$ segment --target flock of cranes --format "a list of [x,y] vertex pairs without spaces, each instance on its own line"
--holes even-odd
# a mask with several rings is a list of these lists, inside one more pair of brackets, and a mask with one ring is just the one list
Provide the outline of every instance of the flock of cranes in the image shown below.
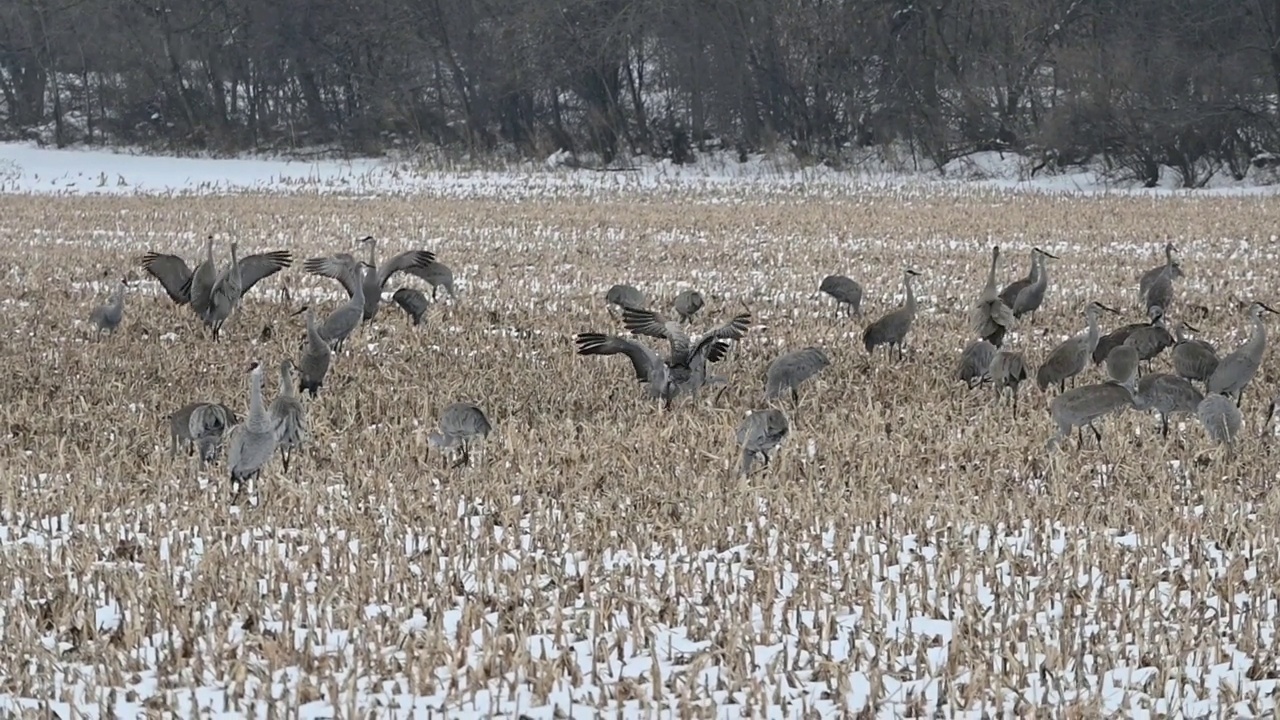
[[[1075,428],[1082,446],[1084,427],[1102,442],[1095,420],[1128,409],[1157,412],[1166,437],[1171,415],[1195,415],[1212,441],[1232,446],[1244,423],[1239,407],[1245,390],[1259,369],[1267,345],[1263,314],[1276,312],[1260,301],[1247,307],[1253,332],[1243,345],[1222,357],[1212,345],[1186,335],[1199,330],[1182,320],[1170,334],[1164,313],[1174,300],[1174,282],[1184,274],[1171,243],[1165,246],[1165,263],[1141,274],[1137,296],[1150,321],[1125,325],[1103,334],[1102,314],[1120,312],[1095,300],[1083,308],[1084,330],[1055,346],[1034,372],[1023,352],[1006,346],[1006,338],[1025,316],[1033,320],[1049,289],[1048,261],[1058,256],[1033,247],[1029,274],[999,289],[997,281],[1001,249],[993,247],[986,280],[967,316],[972,340],[960,354],[956,376],[971,387],[990,383],[999,399],[1009,396],[1016,418],[1020,385],[1032,377],[1041,391],[1058,388],[1048,407],[1055,430],[1047,445],[1052,450]],[[347,291],[348,301],[321,319],[309,304],[294,314],[305,314],[306,334],[296,357],[279,361],[279,389],[270,404],[263,398],[264,364],[250,364],[248,410],[243,420],[228,406],[214,402],[192,402],[170,415],[171,454],[183,443],[205,463],[216,460],[226,437],[228,470],[234,487],[255,478],[277,452],[287,473],[292,455],[307,439],[307,411],[301,395],[318,396],[334,358],[354,331],[377,316],[388,281],[403,272],[431,283],[434,302],[439,288],[454,296],[453,273],[428,250],[407,250],[378,263],[375,238],[365,237],[366,260],[345,252],[304,260],[305,272],[335,280]],[[726,385],[725,376],[709,374],[709,364],[721,362],[752,325],[751,312],[744,312],[694,338],[685,328],[706,305],[701,293],[687,289],[672,300],[673,319],[651,308],[645,295],[634,286],[618,284],[606,291],[605,302],[631,336],[586,331],[574,337],[577,354],[585,356],[626,355],[644,395],[669,409],[682,394],[697,398],[703,388]],[[259,282],[293,265],[292,254],[282,250],[239,256],[237,243],[230,243],[230,263],[219,269],[210,236],[203,261],[193,270],[178,256],[148,251],[139,261],[178,306],[188,305],[211,331],[214,341],[242,298]],[[740,423],[734,436],[742,452],[740,471],[747,476],[758,459],[766,464],[790,431],[790,423],[779,402],[784,396],[799,404],[799,387],[832,363],[825,348],[809,347],[779,355],[766,369],[761,406]],[[487,438],[493,427],[479,406],[456,402],[443,410],[438,430],[429,434],[429,447],[461,453],[455,467],[469,463],[472,445]],[[866,325],[862,335],[864,349],[873,356],[880,345],[899,360],[918,311],[912,280],[920,275],[908,267],[903,273],[904,304]],[[817,288],[860,319],[863,288],[848,276],[830,275]],[[98,335],[116,330],[124,319],[124,280],[105,304],[94,308],[89,318]],[[429,305],[424,293],[402,286],[391,297],[417,326]],[[1074,383],[1090,364],[1106,366],[1106,381],[1078,386]],[[1151,372],[1151,361],[1167,349],[1172,356],[1173,373]],[[666,341],[670,349],[665,357],[638,338],[643,336]],[[1277,403],[1268,408],[1268,423]]]
[[[300,394],[318,395],[335,356],[358,326],[375,318],[382,304],[383,287],[399,272],[417,276],[431,284],[433,302],[440,287],[454,297],[454,273],[428,250],[409,250],[378,263],[375,239],[367,236],[359,242],[367,248],[367,260],[357,260],[350,252],[306,259],[303,266],[307,273],[334,279],[348,292],[349,300],[320,321],[312,307],[304,305],[296,314],[305,314],[307,331],[296,359],[286,357],[279,362],[279,389],[269,404],[264,397],[264,365],[256,360],[250,364],[248,410],[243,420],[226,404],[204,401],[193,402],[170,414],[171,456],[185,443],[190,453],[198,450],[201,464],[216,461],[226,438],[228,471],[235,489],[256,478],[277,452],[287,473],[293,453],[305,444],[308,436],[307,411]],[[259,282],[293,265],[292,253],[280,250],[240,257],[238,243],[230,243],[230,263],[220,269],[214,255],[214,238],[208,237],[203,261],[193,269],[177,255],[149,251],[140,258],[141,268],[157,280],[177,306],[188,306],[219,341],[222,327],[245,295]],[[468,461],[470,444],[487,436],[492,428],[479,407],[456,402],[443,410],[439,430],[429,437],[430,446],[450,450],[462,446],[462,462]],[[122,279],[106,303],[93,309],[89,318],[99,336],[117,330],[124,318],[124,295],[129,283]],[[423,292],[405,286],[395,291],[393,299],[417,325],[429,304]]]

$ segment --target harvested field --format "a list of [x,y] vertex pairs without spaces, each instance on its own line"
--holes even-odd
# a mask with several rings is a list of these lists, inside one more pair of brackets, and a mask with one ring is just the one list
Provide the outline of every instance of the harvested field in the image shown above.
[[[1274,711],[1280,673],[1275,624],[1279,585],[1275,445],[1264,419],[1280,367],[1270,350],[1244,399],[1245,432],[1234,457],[1211,445],[1195,418],[1178,417],[1166,442],[1155,416],[1132,411],[1100,421],[1104,442],[1048,452],[1048,396],[1025,383],[1019,415],[952,378],[994,243],[1004,249],[999,284],[1025,276],[1032,245],[1055,253],[1046,305],[1006,341],[1036,366],[1058,342],[1083,330],[1082,306],[1095,299],[1124,311],[1103,328],[1141,320],[1136,277],[1162,262],[1165,239],[1177,243],[1185,270],[1169,320],[1190,319],[1225,353],[1249,332],[1236,298],[1278,304],[1274,197],[1066,197],[888,188],[808,195],[801,186],[758,197],[731,189],[536,200],[316,197],[4,198],[0,217],[4,374],[0,418],[0,629],[0,716],[19,707],[70,717],[615,717],[1001,717],[1261,717]],[[337,282],[302,273],[302,258],[354,249],[364,234],[381,238],[380,256],[422,246],[454,269],[459,297],[433,305],[419,328],[390,303],[339,352],[319,398],[305,401],[312,435],[285,475],[274,457],[248,502],[232,504],[224,462],[201,472],[193,457],[170,458],[167,414],[192,400],[220,400],[244,416],[249,362],[275,366],[299,347],[304,301],[329,311],[347,299]],[[690,286],[708,299],[693,327],[702,331],[748,306],[755,325],[714,370],[730,378],[726,392],[679,398],[669,414],[644,397],[625,358],[574,356],[575,332],[626,333],[602,301],[613,282],[634,283],[661,307]],[[188,309],[175,306],[136,260],[148,248],[196,260],[213,232],[220,266],[231,238],[246,252],[290,249],[294,266],[252,288],[215,345]],[[779,353],[821,345],[833,363],[784,404],[792,431],[768,469],[740,479],[733,429],[761,399],[764,369]],[[443,408],[457,399],[481,405],[496,429],[470,467],[450,469],[426,440]],[[900,304],[903,268],[918,269],[919,312],[901,364],[862,350],[863,325]],[[134,280],[121,330],[95,343],[87,316],[123,274]],[[863,283],[865,320],[846,317],[815,291],[823,276],[838,271]],[[394,277],[385,294],[404,284],[431,290],[416,278]],[[1105,379],[1092,365],[1081,381]]]

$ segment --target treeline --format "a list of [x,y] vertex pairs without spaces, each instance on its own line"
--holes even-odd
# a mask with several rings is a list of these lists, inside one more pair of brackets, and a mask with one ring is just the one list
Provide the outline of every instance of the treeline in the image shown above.
[[1173,166],[1191,187],[1220,171],[1239,177],[1280,147],[1280,0],[271,0],[0,0],[0,124],[9,137],[34,136],[59,144],[106,142],[221,151],[336,145],[362,154],[394,147],[446,147],[478,156],[498,152],[539,158],[561,149],[603,164],[624,164],[637,154],[686,162],[702,150],[721,148],[747,153],[787,148],[804,161],[839,163],[858,147],[899,146],[936,165],[978,150],[1022,151],[1046,168],[1099,159],[1134,178],[1154,183],[1161,165]]

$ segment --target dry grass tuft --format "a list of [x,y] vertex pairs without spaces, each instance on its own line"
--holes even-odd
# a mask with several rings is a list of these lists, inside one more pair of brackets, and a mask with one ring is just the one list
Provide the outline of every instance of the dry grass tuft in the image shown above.
[[[1058,716],[1256,714],[1275,707],[1276,521],[1274,445],[1260,427],[1279,369],[1270,354],[1245,399],[1247,437],[1229,462],[1187,418],[1162,442],[1156,418],[1132,413],[1103,421],[1104,444],[1047,456],[1047,398],[1025,383],[1017,424],[986,388],[970,391],[951,378],[993,241],[1002,245],[1001,285],[1025,274],[1032,244],[1057,254],[1045,307],[1010,338],[1033,365],[1084,323],[1079,309],[1096,298],[1140,320],[1135,279],[1173,238],[1186,270],[1171,323],[1203,304],[1209,316],[1192,320],[1220,348],[1241,343],[1247,326],[1228,294],[1275,302],[1274,200],[1254,198],[1067,198],[875,192],[845,198],[776,192],[767,203],[710,191],[681,198],[523,202],[313,198],[7,199],[0,233],[5,366],[0,414],[0,576],[12,597],[0,604],[0,707],[187,716],[201,708],[267,717],[265,709],[404,717],[412,710],[561,716],[677,709],[681,717],[714,717],[727,704],[750,716],[999,712]],[[249,359],[274,365],[294,351],[305,325],[280,298],[334,308],[345,299],[336,282],[302,274],[301,258],[350,248],[366,233],[383,239],[382,256],[413,246],[433,250],[457,275],[459,299],[434,306],[418,329],[392,304],[337,357],[319,399],[306,401],[312,437],[285,477],[276,458],[265,470],[255,503],[231,507],[224,464],[201,474],[190,457],[169,458],[166,414],[193,400],[221,401],[244,414]],[[623,332],[601,297],[613,282],[629,282],[666,303],[688,286],[708,299],[695,328],[724,321],[745,302],[757,324],[719,367],[733,385],[664,414],[644,400],[625,359],[574,357],[571,336],[582,331]],[[292,249],[295,266],[255,287],[215,345],[135,264],[145,248],[196,258],[207,233],[239,238],[243,252]],[[803,387],[787,441],[767,471],[740,481],[732,430],[762,395],[764,369],[780,352],[824,346],[833,364]],[[449,470],[426,443],[442,408],[460,399],[481,405],[495,430],[469,469]],[[901,302],[901,269],[918,268],[921,309],[902,365],[867,360],[860,329]],[[118,334],[93,343],[87,312],[109,292],[103,273],[137,279]],[[830,298],[812,299],[819,280],[838,271],[863,283],[865,322],[839,316]]]

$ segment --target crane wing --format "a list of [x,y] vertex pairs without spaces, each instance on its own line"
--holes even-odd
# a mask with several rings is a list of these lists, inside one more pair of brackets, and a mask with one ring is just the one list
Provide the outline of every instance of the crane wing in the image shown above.
[[419,250],[409,250],[401,253],[382,263],[378,269],[378,280],[380,289],[395,273],[412,268],[426,268],[435,261],[435,255],[429,251]]
[[595,333],[583,333],[575,336],[575,342],[578,346],[577,355],[601,355],[624,354],[631,360],[637,380],[647,383],[663,363],[662,359],[650,348],[642,344],[619,337]]
[[288,251],[272,251],[270,252],[250,255],[240,259],[238,265],[241,276],[241,296],[245,294],[258,282],[292,265],[292,254]]
[[306,259],[303,264],[303,268],[308,273],[331,278],[338,280],[346,290],[349,296],[354,296],[357,291],[357,286],[360,281],[360,275],[357,271],[359,263],[350,253],[339,253],[331,256],[315,257]]
[[157,279],[174,302],[180,305],[186,304],[190,299],[190,284],[192,272],[183,259],[174,255],[152,252],[148,252],[139,259],[143,269]]

